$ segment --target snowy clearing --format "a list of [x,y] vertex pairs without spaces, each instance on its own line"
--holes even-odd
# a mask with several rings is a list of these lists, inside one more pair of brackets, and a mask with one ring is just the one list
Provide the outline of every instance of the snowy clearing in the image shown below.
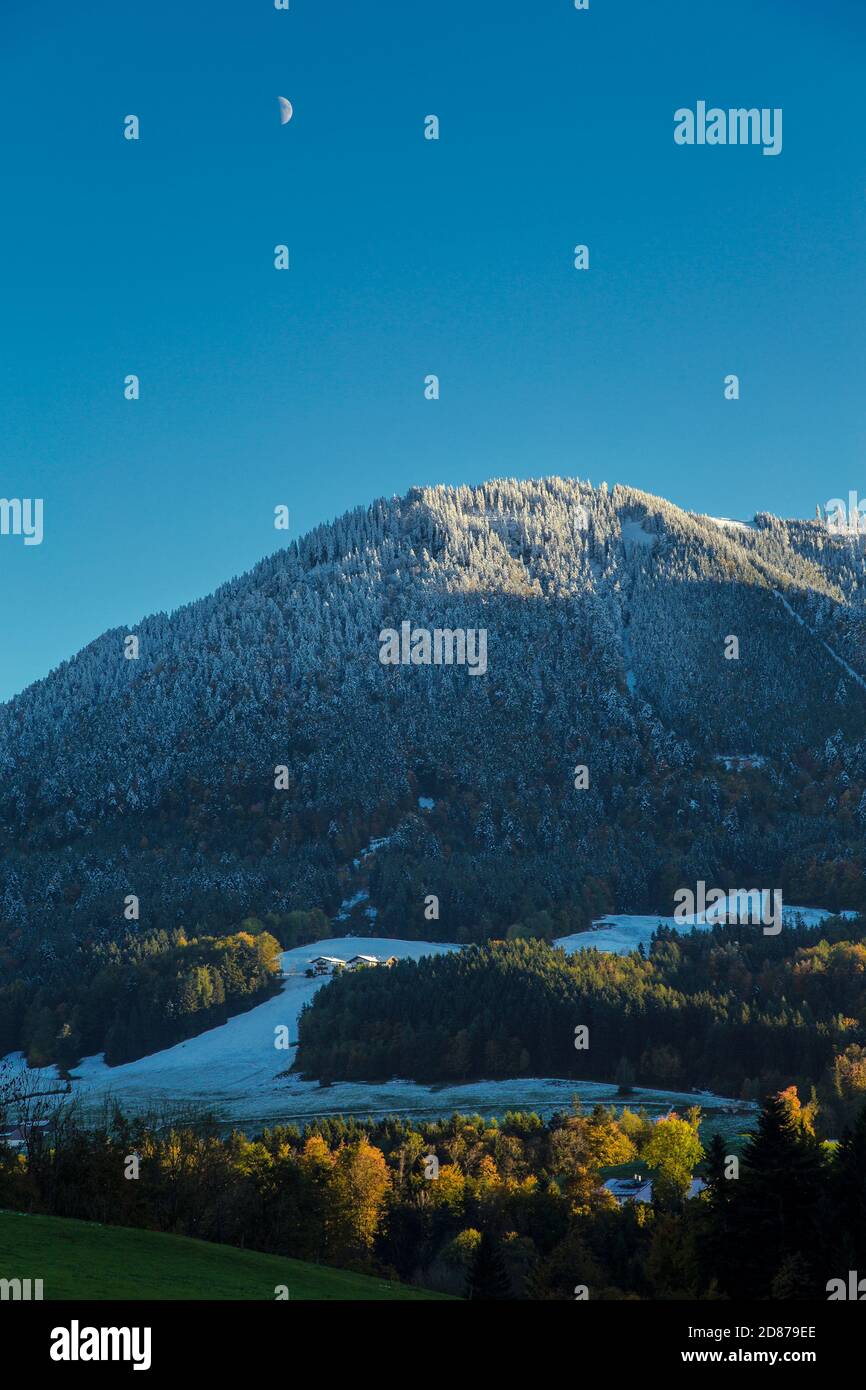
[[[726,902],[690,917],[683,923],[677,922],[673,916],[612,914],[598,920],[590,932],[579,933],[559,939],[555,944],[564,948],[568,954],[578,950],[593,949],[616,954],[627,954],[642,945],[648,949],[654,931],[660,924],[681,934],[690,932],[693,928],[705,930],[724,914],[729,904],[733,907],[737,906],[730,897]],[[783,905],[783,924],[793,924],[799,916],[806,926],[815,926],[832,914],[824,909]],[[852,919],[858,914],[844,911],[841,916]],[[756,925],[755,930],[760,931],[761,927]]]
[[[281,1122],[301,1123],[328,1114],[378,1116],[394,1112],[423,1119],[460,1112],[499,1115],[509,1109],[533,1109],[546,1116],[569,1105],[576,1094],[588,1104],[617,1102],[617,1088],[612,1083],[578,1082],[557,1078],[524,1078],[433,1087],[396,1079],[386,1083],[336,1083],[329,1086],[282,1075],[294,1060],[299,1012],[325,981],[304,976],[308,963],[316,956],[348,957],[358,954],[414,959],[461,949],[458,945],[349,935],[317,942],[282,953],[283,987],[280,994],[220,1026],[157,1053],[110,1069],[99,1055],[85,1058],[73,1073],[75,1094],[90,1111],[114,1097],[128,1110],[209,1110],[225,1122],[249,1128]],[[702,915],[684,925],[668,916],[615,914],[597,920],[593,930],[563,938],[555,942],[569,953],[590,948],[622,955],[648,944],[659,922],[681,932],[708,927]],[[709,1093],[669,1092],[636,1089],[629,1102],[659,1114],[674,1104],[697,1102],[705,1107],[742,1113],[750,1107]],[[799,917],[814,926],[830,914],[821,909],[784,907],[785,922]],[[292,1046],[287,1050],[274,1048],[275,1030],[285,1024]],[[46,1083],[57,1080],[54,1067],[43,1070]]]
[[717,525],[747,531],[756,531],[757,528],[754,523],[722,517],[717,517],[709,516],[704,518],[710,521]]
[[655,545],[658,539],[658,535],[646,530],[641,521],[637,520],[628,520],[622,523],[621,530],[623,542],[628,546],[638,546],[649,548]]

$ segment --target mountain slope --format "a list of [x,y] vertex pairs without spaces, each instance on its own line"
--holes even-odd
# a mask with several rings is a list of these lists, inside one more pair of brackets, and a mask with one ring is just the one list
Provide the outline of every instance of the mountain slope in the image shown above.
[[[631,489],[551,479],[423,489],[357,510],[313,532],[200,602],[139,624],[140,659],[124,660],[122,628],[109,632],[0,710],[0,813],[5,861],[0,875],[0,944],[14,973],[38,980],[73,951],[122,933],[124,895],[139,895],[142,927],[241,919],[245,914],[319,905],[332,913],[359,889],[370,892],[383,932],[431,936],[423,900],[436,893],[447,940],[481,936],[539,908],[561,911],[560,931],[606,909],[654,909],[667,902],[671,884],[731,871],[770,884],[824,859],[850,861],[862,844],[866,778],[863,556],[854,543],[815,524],[758,516],[752,528],[724,525]],[[472,676],[465,666],[382,665],[379,634],[406,621],[414,627],[487,629],[487,673]],[[768,760],[762,772],[736,777],[715,759],[755,753]],[[817,876],[791,895],[836,906]],[[373,837],[386,841],[355,870],[351,862]],[[577,764],[590,768],[589,789],[573,786]],[[276,767],[288,768],[288,789],[274,790]],[[739,660],[724,658],[729,636],[739,638]]]

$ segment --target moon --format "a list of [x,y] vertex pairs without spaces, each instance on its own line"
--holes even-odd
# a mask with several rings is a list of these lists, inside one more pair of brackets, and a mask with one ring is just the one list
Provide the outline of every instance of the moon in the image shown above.
[[291,102],[283,96],[279,96],[278,99],[280,110],[280,120],[281,124],[285,125],[291,120],[293,113],[293,108]]

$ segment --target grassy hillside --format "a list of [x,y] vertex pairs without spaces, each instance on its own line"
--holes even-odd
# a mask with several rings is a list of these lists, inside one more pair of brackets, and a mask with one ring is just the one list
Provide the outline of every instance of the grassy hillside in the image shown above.
[[291,1300],[369,1301],[435,1299],[442,1295],[326,1267],[182,1237],[74,1220],[1,1211],[0,1216],[0,1278],[43,1278],[45,1300],[157,1299],[166,1300],[274,1300],[276,1285],[287,1285]]

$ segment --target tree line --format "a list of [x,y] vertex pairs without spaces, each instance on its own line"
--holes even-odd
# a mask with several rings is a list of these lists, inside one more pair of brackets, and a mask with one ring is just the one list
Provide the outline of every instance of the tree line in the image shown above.
[[816,927],[786,926],[778,936],[764,936],[759,926],[722,926],[681,935],[659,926],[648,950],[620,956],[591,949],[569,954],[542,941],[517,939],[397,964],[388,972],[366,972],[332,979],[301,1012],[296,1070],[324,1081],[377,1081],[397,1075],[425,1082],[552,1075],[667,1088],[704,1087],[749,1100],[792,1084],[817,1090],[830,1134],[838,1131],[866,1096],[866,946],[860,926],[838,917]]
[[[704,1147],[698,1107],[653,1119],[631,1109],[579,1108],[544,1121],[532,1112],[508,1112],[500,1121],[460,1115],[425,1124],[392,1116],[379,1121],[332,1118],[305,1127],[279,1126],[253,1138],[219,1135],[212,1126],[131,1119],[115,1109],[97,1126],[82,1127],[71,1108],[57,1115],[50,1130],[33,1130],[25,1152],[17,1155],[0,1143],[0,1206],[183,1234],[380,1275],[477,1299],[826,1299],[830,1282],[866,1268],[866,1108],[836,1144],[816,1138],[816,1110],[792,1089],[767,1097],[757,1124],[738,1157],[718,1135]],[[606,1171],[637,1168],[653,1179],[652,1201],[619,1206],[602,1182]],[[694,1175],[702,1174],[706,1189],[689,1200]]]
[[76,960],[31,993],[21,980],[0,986],[0,1054],[21,1048],[32,1067],[55,1063],[64,1072],[85,1056],[104,1052],[107,1064],[116,1065],[173,1045],[256,1005],[276,990],[280,945],[268,932],[239,931],[226,937],[188,936],[181,928],[140,936],[133,934],[79,954]]
[[32,1067],[55,1063],[66,1071],[84,1056],[104,1052],[107,1065],[116,1065],[164,1048],[225,1022],[228,1018],[261,1003],[276,990],[280,951],[324,939],[332,930],[328,919],[319,909],[246,918],[223,936],[200,923],[188,932],[182,928],[148,931],[129,929],[121,938],[82,943],[71,962],[54,956],[46,963],[42,980],[12,978],[0,986],[0,1054],[22,1049]]

